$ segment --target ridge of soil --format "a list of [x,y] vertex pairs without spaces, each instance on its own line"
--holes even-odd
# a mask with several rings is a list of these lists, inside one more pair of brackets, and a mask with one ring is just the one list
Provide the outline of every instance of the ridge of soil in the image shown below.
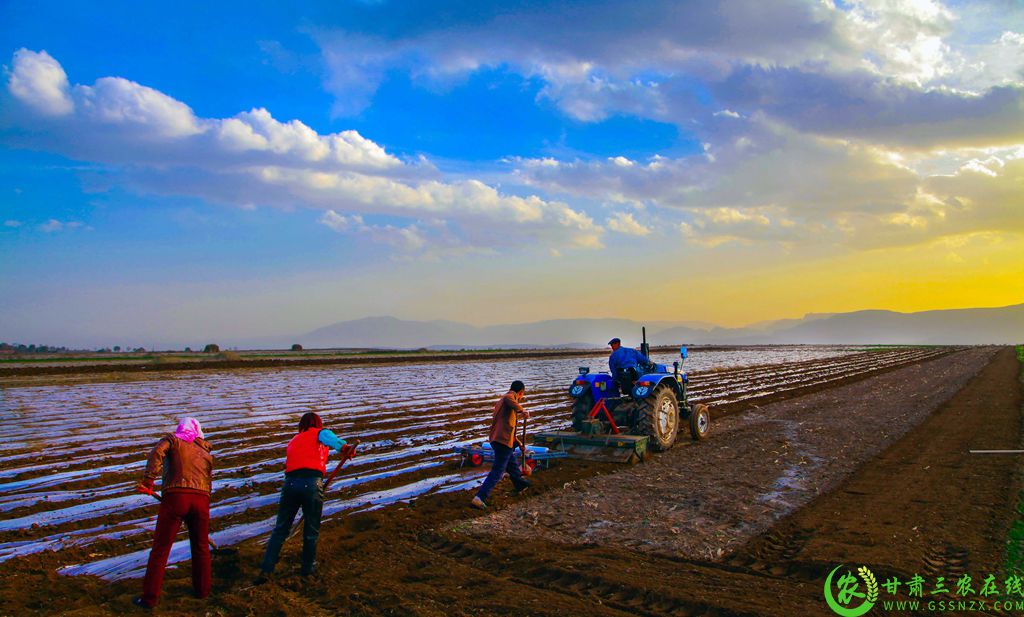
[[[878,575],[999,570],[1017,491],[1017,457],[970,455],[969,448],[1016,448],[1020,438],[1021,387],[1018,362],[1009,348],[964,351],[717,420],[710,440],[659,455],[650,465],[632,469],[572,461],[534,476],[535,497],[512,497],[506,482],[492,496],[496,514],[479,516],[466,508],[469,492],[429,496],[407,505],[325,521],[320,543],[321,575],[306,581],[297,576],[297,543],[287,544],[278,577],[266,586],[250,586],[263,548],[256,542],[243,542],[236,557],[215,558],[214,595],[204,602],[191,598],[187,566],[169,570],[158,614],[235,615],[759,615],[828,614],[820,593],[826,571],[840,562],[868,564]],[[109,583],[88,577],[67,578],[54,574],[49,556],[39,555],[0,565],[0,614],[110,615],[131,612],[130,599],[139,592],[139,580]],[[683,512],[704,517],[675,520],[678,534],[661,524],[644,525],[640,515],[614,533],[597,528],[592,544],[572,544],[573,499],[595,500],[577,487],[620,491],[599,499],[627,502],[646,491],[656,499],[677,499]],[[664,495],[665,477],[690,475],[672,466],[697,455],[704,462],[701,479],[745,464],[731,485],[739,498],[766,489],[771,499],[741,503],[713,498],[708,486],[680,484],[689,494]],[[571,509],[544,519],[544,525],[566,526],[562,537],[552,538],[536,525],[498,525],[558,502]],[[851,411],[846,434],[836,435],[827,421],[836,407]],[[729,539],[704,532],[720,519],[744,532]],[[852,410],[889,417],[891,424],[858,426]],[[662,483],[649,488],[623,481],[637,473],[662,475]],[[732,520],[745,504],[750,520],[747,527]],[[696,537],[719,543],[710,554]],[[813,464],[814,473],[785,473]],[[738,459],[748,443],[755,457]],[[779,477],[797,481],[776,487]],[[796,432],[786,431],[789,422],[798,422]]]

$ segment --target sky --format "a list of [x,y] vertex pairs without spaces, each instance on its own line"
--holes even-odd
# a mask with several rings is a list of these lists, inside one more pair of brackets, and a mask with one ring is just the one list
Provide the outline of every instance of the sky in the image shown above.
[[877,309],[909,311],[1024,303],[1024,4],[1014,0],[749,0],[661,2],[355,2],[86,3],[6,0],[0,11],[0,341],[59,345],[176,345],[306,332],[338,321],[380,315],[422,320],[445,319],[484,325],[558,318],[611,317],[740,325],[813,313]]

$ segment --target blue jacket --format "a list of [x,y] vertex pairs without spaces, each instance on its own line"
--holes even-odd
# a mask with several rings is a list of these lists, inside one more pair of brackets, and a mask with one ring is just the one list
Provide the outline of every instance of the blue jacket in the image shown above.
[[640,364],[644,364],[649,363],[649,359],[641,353],[635,349],[622,346],[613,351],[609,358],[609,365],[610,371],[613,377],[617,376],[619,369],[625,369],[634,367]]
[[331,430],[323,429],[319,432],[318,441],[332,450],[339,451],[346,444],[345,440],[338,438]]

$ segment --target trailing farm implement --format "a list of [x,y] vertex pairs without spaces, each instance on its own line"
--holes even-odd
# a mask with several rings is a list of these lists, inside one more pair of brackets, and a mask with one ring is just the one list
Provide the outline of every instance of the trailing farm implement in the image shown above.
[[[572,400],[572,430],[547,432],[534,435],[534,444],[547,447],[553,451],[566,452],[570,457],[614,462],[635,463],[646,459],[651,451],[660,452],[672,448],[683,425],[688,426],[690,437],[695,440],[705,439],[710,429],[710,417],[707,405],[690,402],[687,397],[687,375],[680,369],[687,356],[686,347],[680,347],[680,360],[670,366],[648,362],[618,370],[616,376],[606,372],[591,373],[589,367],[582,367],[567,391]],[[644,358],[650,357],[644,328],[641,352]]]

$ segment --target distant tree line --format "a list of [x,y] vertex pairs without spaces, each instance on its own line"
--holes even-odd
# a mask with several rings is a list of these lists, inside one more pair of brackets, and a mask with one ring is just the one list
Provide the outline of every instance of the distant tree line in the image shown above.
[[[79,353],[84,352],[107,353],[118,353],[122,351],[122,346],[104,347],[93,350],[83,349],[70,349],[64,346],[54,346],[0,342],[0,353],[36,354],[57,353]],[[131,348],[126,346],[123,351],[128,352],[143,353],[147,351],[142,347]]]
[[0,342],[0,352],[27,353],[61,353],[69,351],[66,347],[62,347],[32,344],[28,345],[16,343],[10,343]]

